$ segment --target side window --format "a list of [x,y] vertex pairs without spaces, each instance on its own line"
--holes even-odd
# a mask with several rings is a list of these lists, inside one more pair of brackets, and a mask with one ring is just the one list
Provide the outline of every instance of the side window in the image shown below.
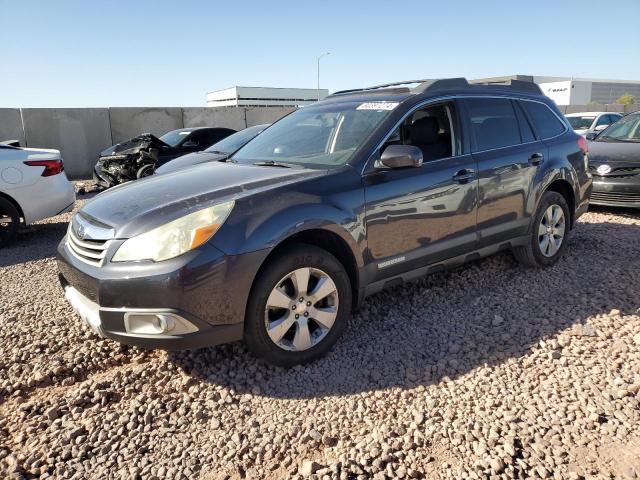
[[541,103],[529,101],[522,101],[522,104],[527,112],[532,122],[534,127],[538,134],[543,139],[550,138],[560,134],[565,130],[565,126],[547,106]]
[[419,109],[410,114],[386,139],[380,150],[377,152],[378,158],[384,149],[390,145],[412,145],[417,147],[423,152],[423,161],[427,162],[450,157],[458,150],[457,144],[454,107],[452,103],[438,105],[433,105]]
[[596,124],[596,126],[608,125],[612,123],[611,116],[609,115],[604,115],[600,116]]
[[202,144],[204,144],[203,140],[205,135],[205,132],[201,131],[196,131],[192,133],[191,133],[185,141],[183,145],[186,146],[192,146],[194,145],[200,147],[205,145]]
[[507,99],[483,98],[473,98],[465,100],[469,111],[472,134],[475,141],[475,145],[474,152],[493,149],[516,145],[521,143],[521,137],[518,123],[514,109],[511,100]]
[[204,142],[203,147],[208,147],[221,140],[227,136],[224,131],[216,130],[207,130]]
[[520,128],[520,131],[523,144],[524,143],[532,142],[536,140],[533,132],[528,120],[525,115],[520,104],[520,102],[514,101],[514,103],[516,114]]

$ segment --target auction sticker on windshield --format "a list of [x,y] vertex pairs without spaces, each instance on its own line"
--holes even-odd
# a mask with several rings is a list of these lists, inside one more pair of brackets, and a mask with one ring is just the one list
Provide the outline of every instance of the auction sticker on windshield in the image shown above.
[[398,104],[398,102],[367,102],[359,105],[356,109],[359,110],[393,110]]

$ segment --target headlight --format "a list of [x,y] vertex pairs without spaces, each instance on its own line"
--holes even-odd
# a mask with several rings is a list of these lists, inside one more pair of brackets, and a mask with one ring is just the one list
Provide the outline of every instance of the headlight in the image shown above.
[[126,240],[117,251],[112,260],[114,262],[134,261],[145,260],[162,261],[176,257],[198,247],[210,239],[223,224],[234,206],[234,201],[224,203],[195,212],[149,231]]

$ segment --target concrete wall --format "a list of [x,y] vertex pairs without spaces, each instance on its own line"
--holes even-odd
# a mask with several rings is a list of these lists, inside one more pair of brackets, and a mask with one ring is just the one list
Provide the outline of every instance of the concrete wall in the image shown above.
[[294,107],[252,107],[245,108],[246,114],[246,127],[262,124],[273,123],[288,114],[296,110]]
[[145,132],[149,132],[159,136],[170,130],[184,127],[217,126],[240,130],[249,126],[265,123],[271,123],[294,110],[288,107],[242,108],[210,108],[204,107],[182,108],[178,107],[160,108],[143,108],[116,107],[112,108],[77,108],[42,109],[34,108],[16,109],[4,108],[0,109],[0,141],[18,139],[22,146],[59,149],[64,157],[66,174],[73,179],[82,179],[91,178],[94,166],[101,151],[110,146]]
[[111,134],[114,144],[122,142],[140,133],[151,133],[156,136],[160,136],[168,131],[178,129],[183,127],[182,108],[150,108],[120,107],[118,108],[110,108],[109,111],[111,126]]
[[215,125],[216,126],[222,126],[236,130],[240,130],[246,127],[245,109],[232,107],[228,108],[221,107],[221,108],[194,107],[190,108],[184,108],[182,111],[184,127],[194,127]]
[[68,176],[75,178],[87,178],[91,176],[98,153],[112,144],[108,108],[95,108],[73,109],[69,108],[50,109],[27,108],[21,110],[26,137],[26,145],[30,147],[49,148],[59,149],[62,154]]
[[21,114],[19,109],[5,108],[0,108],[0,141],[13,140],[19,140],[21,145],[25,145],[25,139]]

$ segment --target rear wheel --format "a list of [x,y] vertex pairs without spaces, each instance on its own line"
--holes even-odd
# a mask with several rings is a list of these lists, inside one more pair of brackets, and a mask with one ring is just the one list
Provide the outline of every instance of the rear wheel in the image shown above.
[[287,367],[311,361],[323,356],[334,344],[344,329],[351,309],[351,288],[348,276],[342,264],[330,253],[311,245],[297,245],[273,258],[257,278],[250,295],[245,322],[245,342],[253,354],[272,364]]
[[538,267],[545,267],[555,264],[566,248],[567,238],[570,227],[570,216],[567,202],[561,194],[551,191],[546,191],[542,197],[532,224],[529,242],[526,246],[514,248],[515,258],[524,265]]
[[6,246],[15,239],[20,223],[20,215],[14,204],[8,200],[0,197],[0,247]]

